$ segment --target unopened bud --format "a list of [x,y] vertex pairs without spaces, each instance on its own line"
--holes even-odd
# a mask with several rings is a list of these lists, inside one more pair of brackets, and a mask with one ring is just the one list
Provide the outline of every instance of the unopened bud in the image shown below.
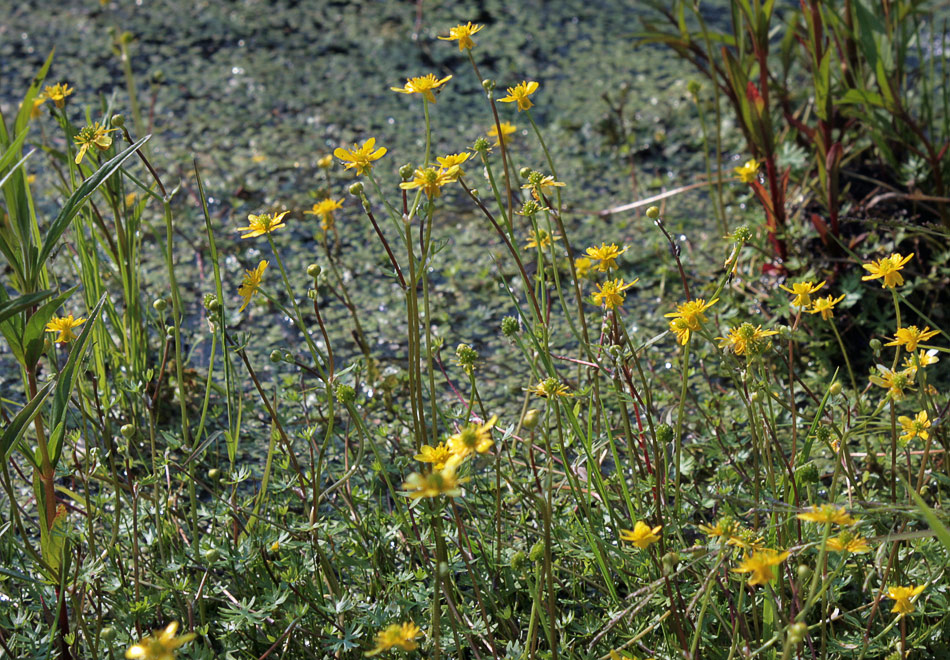
[[307,269],[307,275],[311,277],[312,279],[316,280],[319,276],[321,274],[322,270],[321,266],[317,264],[310,264]]
[[659,207],[655,206],[650,206],[646,211],[646,216],[650,219],[654,220],[658,218],[660,214]]
[[399,168],[399,175],[403,180],[407,180],[412,177],[414,169],[411,164],[406,164]]
[[350,185],[348,189],[349,193],[354,196],[361,196],[363,193],[363,182],[357,181]]

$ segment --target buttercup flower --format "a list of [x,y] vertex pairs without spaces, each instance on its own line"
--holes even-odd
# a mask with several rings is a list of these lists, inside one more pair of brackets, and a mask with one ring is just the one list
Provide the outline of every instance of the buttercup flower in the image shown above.
[[408,496],[413,499],[438,497],[440,495],[445,495],[449,497],[456,497],[461,495],[460,485],[468,480],[468,478],[457,478],[456,473],[456,468],[453,462],[449,461],[443,468],[424,475],[417,472],[412,473],[403,484],[403,488]]
[[663,526],[657,526],[652,528],[648,525],[641,521],[637,521],[633,530],[621,530],[620,535],[621,540],[631,542],[639,548],[644,550],[651,544],[660,540],[659,533]]
[[679,304],[676,312],[663,315],[670,319],[669,324],[670,330],[675,333],[680,344],[685,345],[689,340],[691,333],[699,330],[705,319],[704,312],[717,302],[718,298],[712,300],[707,303],[701,298]]
[[495,138],[495,145],[499,146],[503,141],[506,145],[508,136],[516,132],[517,128],[516,126],[508,122],[502,122],[499,123],[501,130],[501,136],[499,139],[498,126],[493,126],[488,130],[487,135]]
[[162,631],[153,631],[152,635],[146,637],[140,642],[130,647],[125,653],[125,657],[130,660],[174,660],[176,650],[193,639],[196,635],[191,632],[176,638],[176,633],[179,626],[178,622],[172,622]]
[[731,518],[727,516],[719,519],[714,526],[710,526],[702,524],[698,525],[699,530],[711,537],[727,538],[733,536],[739,531],[737,523]]
[[540,382],[527,390],[542,398],[549,398],[563,396],[570,396],[568,387],[552,376]]
[[498,100],[501,102],[516,102],[519,111],[526,110],[534,105],[528,97],[538,89],[540,83],[523,81],[514,87],[507,88],[508,96]]
[[458,179],[458,166],[454,166],[448,170],[432,167],[416,169],[413,174],[413,178],[408,181],[404,181],[399,184],[400,188],[406,190],[410,189],[421,188],[430,199],[440,196],[442,187]]
[[549,234],[545,229],[539,228],[536,233],[533,229],[529,233],[529,238],[524,247],[524,250],[540,247],[543,251],[552,245],[552,241],[560,241],[562,236]]
[[717,337],[720,342],[720,348],[727,348],[731,350],[737,355],[751,355],[766,347],[764,341],[766,337],[778,334],[778,332],[772,330],[768,331],[762,330],[762,325],[755,326],[747,322],[729,330],[726,337]]
[[320,202],[313,204],[311,210],[303,212],[307,215],[314,215],[320,218],[321,222],[321,228],[325,231],[332,229],[334,225],[334,220],[333,211],[342,208],[344,199],[336,200],[330,198],[326,198]]
[[243,277],[243,281],[238,290],[238,294],[243,298],[243,303],[238,311],[241,312],[246,308],[254,294],[259,290],[264,272],[269,264],[266,260],[261,260],[256,268],[252,270],[246,270]]
[[106,134],[118,129],[106,129],[97,122],[92,125],[82,128],[73,138],[79,150],[75,159],[76,164],[80,163],[88,150],[93,147],[97,148],[100,152],[108,150],[112,143],[112,137]]
[[364,653],[365,657],[372,657],[393,648],[398,648],[405,651],[411,651],[417,649],[418,645],[414,640],[421,632],[419,628],[412,622],[400,624],[393,624],[376,634],[375,639],[375,647],[371,650]]
[[323,169],[327,169],[332,166],[333,160],[332,161],[333,156],[331,154],[327,154],[317,159],[317,166]]
[[900,371],[896,371],[879,364],[876,367],[880,375],[873,375],[869,377],[871,383],[887,389],[887,396],[896,401],[902,400],[905,394],[904,390],[912,387],[914,383],[916,373],[916,369],[905,369]]
[[854,519],[842,507],[838,507],[832,504],[825,504],[818,507],[811,507],[806,511],[796,515],[798,519],[808,522],[821,523],[833,523],[839,525],[854,525],[859,521]]
[[896,419],[901,425],[903,433],[900,437],[900,441],[907,442],[918,436],[923,440],[929,439],[929,429],[932,423],[928,418],[927,412],[922,410],[918,412],[914,418],[904,416],[900,416]]
[[909,369],[916,373],[917,369],[917,362],[923,368],[939,362],[936,349],[932,349],[926,350],[922,349],[918,352],[916,362],[913,355],[906,356],[903,362],[903,366],[907,369]]
[[812,303],[811,308],[805,310],[811,314],[821,314],[822,320],[829,320],[833,318],[833,309],[835,305],[845,298],[845,293],[834,299],[831,295],[816,298]]
[[450,29],[450,33],[448,37],[437,37],[441,40],[458,40],[459,51],[461,52],[466,49],[471,49],[476,45],[470,36],[481,30],[484,26],[469,22],[464,25],[460,24]]
[[434,470],[442,470],[454,456],[452,450],[443,442],[434,447],[423,445],[420,450],[420,454],[415,455],[414,458],[418,461],[432,464]]
[[58,83],[54,85],[46,85],[41,95],[43,99],[48,99],[53,101],[57,108],[63,108],[65,104],[65,99],[72,94],[74,90],[65,83]]
[[900,615],[905,615],[913,612],[915,608],[914,601],[923,591],[927,585],[921,585],[908,587],[900,586],[890,587],[887,594],[887,598],[897,601],[891,611]]
[[600,247],[587,247],[586,252],[590,260],[597,261],[596,269],[601,272],[607,272],[618,267],[616,259],[628,250],[627,246],[621,249],[615,244],[610,244],[602,243]]
[[606,309],[615,309],[621,306],[625,299],[625,291],[636,284],[639,277],[628,283],[624,283],[623,277],[617,279],[609,280],[601,284],[596,284],[598,291],[592,294],[594,303]]
[[442,169],[449,171],[454,167],[460,167],[456,171],[456,177],[460,176],[464,176],[465,172],[460,169],[461,165],[468,160],[472,153],[469,152],[461,152],[463,153],[451,154],[441,157],[437,157],[437,160]]
[[795,296],[791,304],[795,306],[803,309],[811,305],[811,300],[810,295],[824,287],[826,283],[823,281],[816,285],[809,281],[798,282],[793,284],[791,289],[782,285],[779,287]]
[[746,555],[738,568],[732,569],[733,572],[744,573],[752,573],[747,583],[751,586],[762,584],[766,584],[774,578],[772,567],[781,563],[788,557],[790,553],[786,551],[781,553],[775,550],[769,549],[762,549],[750,555]]
[[825,546],[828,551],[843,553],[859,554],[870,552],[870,547],[866,539],[858,535],[846,531],[838,536],[827,539]]
[[72,313],[66,317],[54,317],[49,321],[45,327],[45,332],[58,332],[59,334],[54,341],[57,343],[68,343],[78,337],[72,330],[87,321],[84,318],[74,319]]
[[362,175],[368,173],[372,167],[372,162],[381,158],[388,152],[384,146],[374,151],[375,141],[374,137],[365,141],[362,146],[354,144],[351,149],[336,148],[333,153],[337,158],[344,162],[345,169],[356,168],[357,174]]
[[931,330],[927,325],[922,331],[915,325],[902,328],[898,328],[892,341],[883,345],[888,346],[904,346],[909,353],[913,353],[917,348],[918,343],[925,341],[940,333],[938,330]]
[[497,420],[497,414],[483,424],[470,423],[458,433],[451,436],[448,442],[449,448],[454,455],[463,458],[474,452],[485,453],[493,446],[491,431]]
[[284,211],[276,214],[265,213],[258,215],[248,214],[248,227],[239,228],[235,231],[243,231],[248,233],[241,236],[241,239],[251,238],[270,233],[280,228],[285,226],[283,219],[290,211]]
[[757,180],[759,164],[755,159],[751,159],[741,166],[734,168],[735,173],[742,182],[747,183],[751,183]]
[[436,101],[433,91],[439,88],[453,78],[452,74],[439,80],[434,74],[430,73],[425,76],[408,78],[403,88],[393,87],[390,89],[393,91],[406,94],[422,94],[427,101],[434,104]]
[[902,285],[904,281],[900,271],[903,267],[914,255],[914,252],[905,257],[897,253],[893,253],[889,256],[863,265],[861,266],[871,274],[862,277],[862,281],[867,281],[875,279],[882,278],[882,288],[892,288]]
[[587,257],[580,257],[575,260],[575,269],[578,278],[582,279],[586,277],[592,268],[592,260]]

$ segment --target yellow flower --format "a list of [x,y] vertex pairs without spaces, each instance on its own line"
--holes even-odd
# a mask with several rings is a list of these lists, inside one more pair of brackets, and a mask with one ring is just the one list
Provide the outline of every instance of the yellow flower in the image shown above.
[[441,40],[458,40],[459,50],[461,52],[466,49],[471,49],[476,45],[472,39],[471,36],[481,30],[484,26],[469,22],[464,25],[460,24],[450,29],[450,33],[448,37],[437,37]]
[[417,649],[418,645],[414,640],[421,632],[419,628],[412,622],[400,624],[393,624],[376,634],[375,639],[376,646],[371,650],[364,653],[364,656],[369,657],[377,655],[393,648],[398,648],[408,652]]
[[938,330],[930,330],[928,325],[921,331],[915,324],[907,327],[897,329],[894,340],[883,345],[886,346],[904,346],[909,353],[913,353],[917,348],[918,343],[925,341],[940,333]]
[[587,247],[586,252],[591,260],[595,260],[599,262],[596,267],[599,272],[607,272],[611,269],[619,267],[615,260],[629,248],[620,249],[616,244],[610,244],[602,243],[600,247]]
[[720,342],[720,348],[729,348],[737,355],[750,355],[756,353],[767,346],[763,341],[765,337],[776,335],[778,331],[763,331],[761,325],[755,326],[747,322],[729,330],[726,337],[717,337]]
[[317,160],[317,166],[323,169],[328,169],[332,166],[333,160],[332,161],[333,156],[330,154],[326,154]]
[[195,633],[188,633],[179,637],[175,637],[179,626],[178,622],[170,622],[164,630],[153,631],[152,635],[144,637],[141,642],[130,647],[125,653],[125,657],[130,660],[174,660],[176,649],[190,641],[195,637]]
[[733,572],[744,573],[752,573],[748,582],[749,586],[754,586],[760,584],[766,584],[774,578],[772,567],[781,563],[791,554],[787,551],[779,553],[778,551],[770,549],[762,549],[744,557],[738,568],[732,569]]
[[57,108],[63,108],[65,104],[65,99],[72,94],[74,90],[65,83],[58,83],[54,85],[46,85],[42,94],[42,98],[52,100]]
[[625,291],[639,282],[637,278],[630,282],[625,284],[623,278],[616,278],[618,279],[608,280],[601,284],[596,284],[598,291],[592,294],[594,303],[606,309],[615,309],[621,306],[625,299]]
[[920,367],[923,368],[936,363],[940,361],[937,355],[937,349],[931,349],[927,350],[921,349],[918,353],[916,362],[913,355],[906,356],[903,362],[903,366],[907,369],[911,370],[916,373],[917,369],[917,363],[919,362]]
[[698,525],[699,530],[711,537],[728,538],[734,536],[739,530],[737,523],[731,518],[727,516],[718,520],[714,526],[710,526],[702,524]]
[[796,307],[805,308],[811,305],[811,300],[810,295],[824,287],[826,283],[823,281],[816,285],[809,281],[793,283],[791,290],[783,285],[779,287],[795,296],[791,304]]
[[553,241],[560,241],[562,236],[549,234],[545,229],[539,228],[536,233],[533,229],[529,233],[529,238],[523,249],[526,250],[539,247],[543,250],[551,247]]
[[737,527],[733,534],[729,536],[726,543],[729,545],[742,548],[753,553],[753,554],[764,550],[764,541],[762,537],[757,535],[754,531]]
[[47,99],[44,95],[41,94],[33,98],[31,112],[30,116],[32,120],[41,117],[41,108]]
[[896,371],[879,364],[876,367],[880,375],[873,375],[869,377],[871,383],[887,389],[887,396],[896,401],[902,400],[905,394],[904,390],[911,388],[914,383],[916,373],[915,369],[905,369],[900,371]]
[[469,478],[457,478],[456,473],[456,465],[450,460],[441,470],[436,470],[427,474],[413,472],[402,485],[406,495],[413,499],[437,497],[444,494],[450,497],[456,497],[461,495],[460,484],[466,482]]
[[904,416],[899,416],[897,420],[901,425],[903,433],[899,439],[907,443],[914,438],[919,437],[923,440],[929,439],[929,429],[932,423],[928,418],[927,412],[922,410],[917,413],[914,419]]
[[456,171],[456,178],[465,174],[459,167],[468,160],[471,155],[468,151],[463,153],[451,154],[441,157],[437,157],[437,160],[440,166],[445,170],[450,170],[454,167],[458,168]]
[[[492,126],[487,133],[488,137],[494,137],[496,146],[501,144],[501,142],[507,143],[508,136],[516,132],[517,128],[516,126],[508,122],[502,122],[497,126]],[[501,130],[501,136],[499,139],[498,129],[499,125]]]
[[751,183],[757,180],[759,164],[755,159],[751,159],[741,166],[734,168],[734,170],[740,180],[745,183]]
[[839,525],[853,525],[860,521],[852,518],[842,507],[838,507],[832,504],[825,504],[818,507],[811,507],[806,511],[797,515],[798,519],[808,522],[821,523],[833,523]]
[[372,167],[372,162],[381,158],[388,152],[384,146],[374,151],[375,141],[374,137],[365,141],[362,146],[354,144],[351,149],[336,148],[333,153],[337,158],[344,162],[345,169],[356,168],[357,174],[362,175],[368,173]]
[[559,382],[557,378],[551,377],[537,383],[537,385],[526,390],[533,393],[537,396],[544,398],[570,396],[569,389],[567,386]]
[[577,277],[581,279],[587,276],[592,267],[592,260],[587,257],[580,257],[575,260],[575,266]]
[[441,193],[441,187],[457,180],[458,174],[458,166],[454,166],[447,170],[432,167],[415,169],[412,180],[402,182],[399,184],[400,188],[406,190],[420,188],[424,191],[428,198],[438,197]]
[[260,289],[263,274],[269,264],[266,260],[261,260],[256,268],[252,270],[246,270],[243,279],[242,283],[238,290],[238,294],[243,298],[243,303],[238,311],[241,312],[246,308],[254,294]]
[[65,317],[54,317],[49,321],[45,327],[45,332],[58,332],[59,334],[55,340],[58,343],[67,343],[78,337],[71,331],[85,322],[85,318],[74,319],[72,313]]
[[833,307],[846,296],[843,294],[837,298],[833,298],[831,295],[816,298],[812,303],[811,308],[806,310],[809,314],[815,314],[820,313],[823,320],[829,320],[833,318]]
[[833,552],[858,554],[870,552],[870,547],[866,539],[858,535],[846,531],[836,537],[833,537],[828,539],[825,545],[826,549]]
[[539,188],[542,192],[546,188],[563,187],[567,184],[555,180],[553,175],[545,175],[541,172],[533,171],[528,175],[528,183],[522,185],[522,189],[531,189],[534,195]]
[[669,323],[670,330],[675,333],[680,344],[685,345],[689,340],[691,332],[697,332],[705,320],[704,312],[718,301],[718,297],[707,303],[700,298],[677,305],[677,311],[663,316],[671,319]]
[[430,73],[425,76],[408,78],[403,88],[393,87],[390,89],[393,91],[406,94],[422,94],[427,101],[434,104],[436,101],[433,91],[439,88],[453,78],[452,74],[439,80],[434,74]]
[[327,198],[313,205],[310,211],[305,211],[304,214],[314,215],[319,217],[321,221],[321,228],[325,231],[332,229],[334,225],[334,220],[333,211],[342,208],[343,201],[342,197],[339,201]]
[[94,146],[101,151],[107,151],[112,143],[112,138],[106,134],[118,129],[106,129],[97,122],[92,125],[82,128],[73,138],[79,149],[74,163],[79,164],[88,150]]
[[633,530],[621,530],[620,535],[621,540],[631,542],[639,548],[644,550],[651,544],[660,540],[658,534],[663,526],[657,526],[652,528],[648,525],[641,521],[637,521]]
[[862,281],[867,281],[883,277],[882,288],[892,288],[902,285],[904,281],[902,276],[899,272],[903,267],[914,255],[914,252],[905,257],[897,253],[893,253],[890,256],[862,265],[862,267],[871,273],[862,277]]
[[420,454],[415,455],[414,458],[418,461],[432,464],[434,470],[442,470],[454,456],[452,450],[443,442],[434,447],[423,445],[420,450]]
[[277,229],[285,226],[283,219],[290,211],[282,211],[284,212],[273,214],[265,213],[258,215],[248,214],[248,227],[239,228],[235,231],[248,232],[247,234],[241,236],[241,239],[251,238],[271,233]]
[[501,102],[516,102],[519,111],[526,110],[534,105],[528,97],[538,89],[539,83],[523,81],[514,87],[507,88],[508,96],[498,100]]
[[922,593],[927,585],[905,587],[903,586],[890,587],[886,597],[896,601],[894,606],[891,611],[902,615],[908,614],[914,612],[915,606],[912,600]]
[[475,423],[469,424],[458,433],[451,436],[448,441],[448,445],[453,455],[462,459],[474,452],[485,453],[493,446],[491,431],[497,420],[497,414],[481,425]]

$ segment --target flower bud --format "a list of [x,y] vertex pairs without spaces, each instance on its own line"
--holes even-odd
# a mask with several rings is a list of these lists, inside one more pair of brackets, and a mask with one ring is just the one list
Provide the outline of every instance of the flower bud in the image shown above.
[[537,427],[540,417],[540,412],[536,409],[531,409],[527,411],[522,419],[522,425],[525,429],[532,430]]
[[124,438],[129,439],[133,437],[135,433],[135,426],[132,424],[124,424],[120,429],[121,434]]
[[485,91],[490,93],[494,90],[496,86],[496,81],[487,78],[482,80],[482,86]]
[[832,383],[829,389],[830,394],[835,395],[840,394],[842,390],[842,386],[840,381],[836,381]]
[[519,177],[522,179],[528,179],[532,171],[532,169],[528,167],[522,167],[519,171]]
[[270,352],[269,358],[272,363],[277,363],[281,361],[282,357],[282,353],[279,349],[275,349]]
[[317,163],[318,167],[325,169],[329,169],[332,165],[333,159],[331,154],[328,154],[318,159]]
[[166,334],[166,337],[171,338],[175,336],[175,327],[172,325],[168,325],[165,330]]
[[805,638],[808,632],[808,626],[803,622],[797,622],[788,627],[788,640],[790,644],[796,645],[801,643]]
[[673,441],[674,435],[673,429],[669,424],[661,423],[656,428],[657,441],[662,445],[668,444]]
[[111,643],[115,639],[116,635],[116,630],[112,626],[108,626],[101,629],[100,633],[100,637],[103,641],[107,643]]
[[207,471],[207,476],[208,480],[214,483],[220,481],[221,477],[221,472],[219,468],[213,468]]
[[152,305],[156,312],[163,312],[167,307],[167,300],[160,298],[153,301]]
[[647,218],[654,220],[658,218],[660,214],[659,207],[655,206],[650,206],[646,211]]
[[879,355],[882,349],[882,342],[877,338],[872,338],[869,343],[869,346],[873,352],[875,356]]
[[348,189],[349,193],[354,196],[361,196],[363,193],[363,182],[357,181],[350,185]]
[[119,114],[114,114],[111,118],[110,123],[112,127],[118,128],[122,129],[125,125],[125,121],[123,115]]
[[211,548],[202,552],[202,555],[206,562],[210,563],[214,563],[220,558],[221,554],[219,550],[215,548]]
[[319,276],[321,274],[322,270],[321,266],[317,264],[310,264],[307,269],[307,275],[313,279],[316,280]]
[[414,169],[412,165],[408,163],[399,168],[399,175],[404,181],[409,179],[413,176]]
[[690,79],[687,84],[687,91],[693,96],[697,96],[701,88],[701,84],[695,79]]
[[797,568],[797,578],[800,583],[804,583],[810,578],[812,574],[812,570],[809,566],[804,564],[800,564]]

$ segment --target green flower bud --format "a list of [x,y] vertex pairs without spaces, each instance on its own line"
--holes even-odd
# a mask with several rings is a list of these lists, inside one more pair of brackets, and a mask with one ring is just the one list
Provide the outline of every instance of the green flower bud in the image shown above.
[[322,271],[321,266],[317,264],[312,264],[308,266],[307,271],[308,276],[315,280],[318,278]]
[[270,352],[269,358],[272,363],[276,363],[280,362],[283,356],[281,350],[275,349]]
[[672,442],[674,438],[674,430],[669,424],[661,423],[656,428],[657,441],[662,445],[668,444]]
[[534,544],[530,550],[528,556],[530,561],[535,562],[540,561],[543,555],[544,551],[544,542],[540,540]]
[[522,167],[519,171],[519,177],[522,179],[528,179],[528,178],[532,172],[532,169],[528,167]]
[[803,584],[810,578],[812,574],[812,570],[809,566],[804,564],[800,564],[797,568],[796,572],[799,583]]
[[341,384],[336,387],[335,394],[338,402],[345,405],[350,404],[355,400],[355,391],[353,387],[345,384]]
[[873,352],[875,356],[879,355],[882,349],[883,345],[879,338],[872,338],[869,343],[869,346]]
[[135,433],[135,426],[132,424],[124,424],[120,429],[121,434],[124,438],[129,439],[133,437]]
[[482,80],[481,84],[484,90],[489,93],[495,90],[496,85],[496,81],[487,78]]
[[111,118],[110,123],[112,127],[118,128],[122,129],[125,125],[125,121],[123,115],[119,114],[114,114]]
[[221,478],[221,470],[217,468],[213,468],[207,471],[207,477],[209,481],[213,482],[218,482]]
[[350,185],[348,189],[349,193],[354,196],[361,196],[363,193],[363,182],[357,181]]
[[788,627],[788,640],[790,644],[796,645],[801,643],[805,638],[808,632],[808,626],[803,622],[797,622]]
[[536,428],[540,419],[540,412],[536,409],[531,409],[527,411],[522,419],[522,425],[525,429],[532,430]]
[[695,79],[690,79],[687,84],[687,91],[693,96],[697,96],[701,88],[701,84]]
[[116,637],[116,631],[112,626],[108,626],[101,629],[100,633],[100,637],[103,641],[107,643],[111,643]]
[[160,313],[164,311],[167,307],[168,303],[165,299],[160,298],[153,301],[152,305],[155,310]]
[[840,394],[842,390],[842,386],[840,381],[836,381],[829,386],[829,391],[831,395],[836,395]]
[[166,334],[166,337],[171,338],[175,336],[175,329],[174,325],[168,325],[165,330]]
[[406,164],[399,168],[399,175],[404,181],[410,179],[412,176],[414,171],[414,167],[410,164]]
[[202,552],[203,557],[207,563],[214,563],[220,558],[221,554],[219,550],[215,548],[211,548]]
[[646,215],[648,219],[656,220],[660,215],[660,209],[656,206],[650,206],[646,211]]

